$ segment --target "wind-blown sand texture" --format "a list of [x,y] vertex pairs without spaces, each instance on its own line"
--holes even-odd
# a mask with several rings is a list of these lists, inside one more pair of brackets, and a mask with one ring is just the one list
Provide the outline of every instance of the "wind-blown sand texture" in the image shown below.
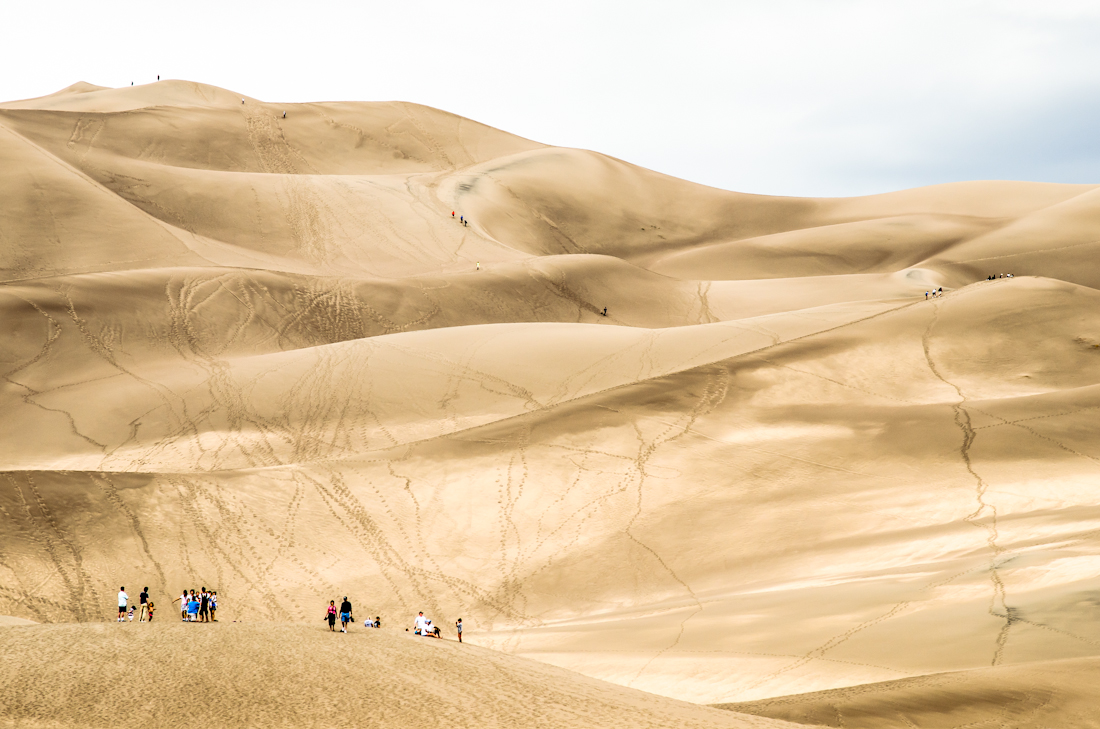
[[0,605],[0,612],[40,622],[112,620],[116,588],[149,586],[165,620],[181,588],[216,587],[222,620],[317,621],[328,600],[348,594],[359,609],[402,625],[422,609],[444,627],[463,616],[469,641],[654,693],[700,703],[741,702],[946,671],[1099,656],[1100,480],[1100,191],[1096,186],[1000,182],[958,183],[852,199],[775,198],[721,191],[660,175],[593,152],[547,147],[438,110],[405,103],[270,104],[202,84],[168,81],[114,90],[79,84],[45,98],[0,104]]

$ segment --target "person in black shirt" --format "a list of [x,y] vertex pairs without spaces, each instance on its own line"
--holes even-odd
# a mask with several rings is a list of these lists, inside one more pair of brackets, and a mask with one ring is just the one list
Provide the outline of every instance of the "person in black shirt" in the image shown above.
[[148,587],[144,587],[139,596],[140,607],[139,622],[145,622],[148,615]]
[[342,626],[342,632],[347,633],[348,624],[353,620],[352,613],[352,606],[346,595],[344,597],[339,610]]
[[201,590],[199,613],[200,617],[200,622],[209,622],[209,594],[204,586]]

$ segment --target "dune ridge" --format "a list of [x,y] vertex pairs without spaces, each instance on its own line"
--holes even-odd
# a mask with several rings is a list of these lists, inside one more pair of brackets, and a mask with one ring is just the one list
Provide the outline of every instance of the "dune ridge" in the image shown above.
[[321,605],[343,593],[398,625],[424,609],[446,626],[463,616],[469,642],[697,704],[733,704],[933,674],[1097,657],[1095,606],[1100,461],[1094,425],[1100,402],[1100,199],[1097,186],[995,181],[956,183],[850,199],[780,198],[723,191],[668,177],[592,151],[554,148],[425,106],[401,102],[276,104],[199,83],[166,81],[115,90],[81,83],[45,97],[0,105],[0,452],[0,612],[41,623],[110,621],[117,586],[148,586],[163,605],[185,586],[215,585],[227,620],[314,621]]

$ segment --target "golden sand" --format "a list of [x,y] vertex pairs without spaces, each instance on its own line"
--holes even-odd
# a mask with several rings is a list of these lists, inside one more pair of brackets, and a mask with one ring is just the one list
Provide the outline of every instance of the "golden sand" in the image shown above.
[[0,104],[0,613],[44,623],[113,621],[118,586],[134,597],[147,584],[165,621],[181,588],[217,588],[222,620],[317,622],[328,600],[350,595],[357,608],[404,627],[422,609],[448,630],[463,616],[469,642],[661,695],[704,704],[744,702],[939,673],[1100,656],[1094,596],[1100,585],[1100,454],[1096,431],[1100,392],[1100,190],[1090,185],[971,181],[852,199],[777,198],[722,191],[657,174],[595,152],[549,147],[437,110],[404,102],[273,104],[201,84],[171,81],[114,90],[80,84],[45,98]]

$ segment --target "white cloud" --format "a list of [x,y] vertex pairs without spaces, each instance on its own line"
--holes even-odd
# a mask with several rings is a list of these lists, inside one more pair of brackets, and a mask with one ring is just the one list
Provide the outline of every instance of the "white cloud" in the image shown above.
[[[0,62],[10,71],[0,78],[0,97],[9,99],[45,94],[81,79],[109,86],[151,81],[157,75],[210,82],[273,101],[398,98],[438,106],[547,143],[592,148],[675,175],[721,187],[757,192],[829,195],[861,193],[959,179],[1010,178],[1100,182],[1100,154],[1085,155],[1100,109],[1084,102],[1100,88],[1100,8],[1088,2],[651,2],[461,3],[265,2],[225,3],[200,0],[187,4],[109,3],[26,3],[6,9],[7,41],[0,49]],[[1057,144],[1050,139],[1050,123],[1059,125]]]

